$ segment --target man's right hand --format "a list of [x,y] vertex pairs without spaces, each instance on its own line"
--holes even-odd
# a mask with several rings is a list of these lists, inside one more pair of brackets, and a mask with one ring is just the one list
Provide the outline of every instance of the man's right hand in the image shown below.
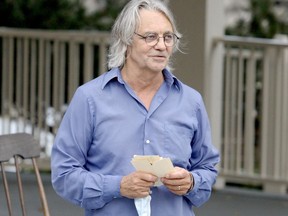
[[120,192],[122,196],[133,199],[136,198],[140,198],[148,196],[150,193],[150,188],[154,185],[158,178],[158,177],[152,174],[144,172],[138,171],[136,171],[122,178],[120,188]]

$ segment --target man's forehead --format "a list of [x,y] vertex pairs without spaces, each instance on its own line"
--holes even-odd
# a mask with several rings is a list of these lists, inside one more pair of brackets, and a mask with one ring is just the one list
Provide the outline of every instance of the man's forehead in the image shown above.
[[173,30],[172,25],[169,20],[162,12],[155,10],[150,10],[142,9],[139,14],[140,18],[138,25],[138,30],[148,31],[157,32],[160,30],[164,30],[166,32],[172,31]]

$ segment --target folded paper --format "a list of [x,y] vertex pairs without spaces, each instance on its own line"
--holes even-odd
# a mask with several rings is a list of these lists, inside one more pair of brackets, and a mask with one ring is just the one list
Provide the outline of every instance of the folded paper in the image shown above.
[[162,185],[162,181],[161,183],[160,178],[165,176],[167,173],[171,172],[174,168],[174,167],[170,159],[171,158],[164,158],[157,155],[144,155],[146,156],[139,155],[135,155],[132,159],[131,163],[135,168],[138,171],[144,171],[153,174],[158,177],[158,181],[156,182],[154,186],[158,186]]

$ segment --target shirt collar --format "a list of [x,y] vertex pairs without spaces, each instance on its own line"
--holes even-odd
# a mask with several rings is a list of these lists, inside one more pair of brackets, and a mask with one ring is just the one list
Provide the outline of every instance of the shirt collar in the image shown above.
[[[103,80],[101,88],[104,89],[107,84],[112,80],[116,78],[117,78],[118,82],[122,84],[124,84],[124,82],[121,75],[120,70],[119,68],[113,68],[105,74]],[[168,70],[165,68],[163,71],[164,78],[166,83],[170,86],[171,86],[174,84],[178,91],[179,89],[180,91],[180,83],[178,79]]]
[[120,84],[124,84],[124,83],[121,76],[119,68],[112,68],[111,70],[106,73],[105,74],[103,78],[102,87],[101,85],[102,91],[108,83],[112,80],[116,78],[118,78],[118,82],[122,83]]
[[181,86],[180,88],[180,82],[170,71],[165,68],[163,71],[164,78],[166,83],[171,87],[173,85],[175,86],[177,90],[180,90]]

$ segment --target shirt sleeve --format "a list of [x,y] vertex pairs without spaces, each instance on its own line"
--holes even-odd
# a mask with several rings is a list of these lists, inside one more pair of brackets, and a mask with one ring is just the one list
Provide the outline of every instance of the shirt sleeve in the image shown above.
[[207,113],[202,100],[201,99],[197,112],[198,128],[194,135],[191,145],[192,149],[192,153],[190,161],[192,165],[190,172],[191,172],[194,178],[194,187],[189,193],[185,195],[188,199],[194,206],[198,207],[204,203],[208,200],[211,194],[213,184],[215,183],[218,172],[215,166],[219,162],[220,158],[218,150],[213,146],[211,138],[211,131]]
[[86,209],[95,209],[100,208],[115,198],[120,197],[120,184],[122,176],[109,176],[98,173],[93,173],[85,169],[86,157],[93,138],[93,121],[95,110],[93,110],[93,104],[80,88],[75,93],[65,114],[58,130],[52,150],[51,158],[52,184],[55,191],[62,197]]

